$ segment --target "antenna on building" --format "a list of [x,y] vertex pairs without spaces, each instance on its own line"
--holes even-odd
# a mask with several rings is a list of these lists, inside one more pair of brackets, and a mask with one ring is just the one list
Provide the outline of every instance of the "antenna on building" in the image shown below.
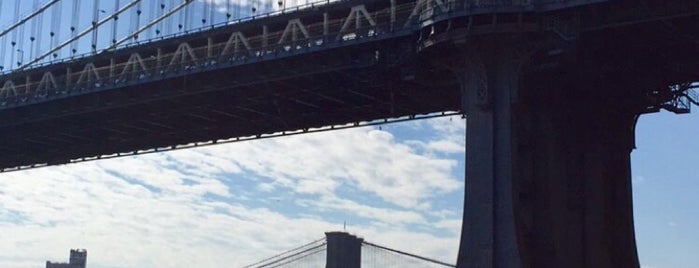
[[347,232],[346,231],[346,221],[343,221],[343,231]]

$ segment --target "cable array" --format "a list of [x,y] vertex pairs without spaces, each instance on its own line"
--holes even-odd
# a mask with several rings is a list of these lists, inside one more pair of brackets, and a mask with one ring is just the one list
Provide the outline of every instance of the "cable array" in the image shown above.
[[455,265],[429,258],[382,246],[368,242],[363,241],[362,246],[362,267],[365,268],[434,268],[455,267]]
[[221,26],[285,7],[290,8],[290,3],[276,6],[272,3],[281,3],[293,0],[227,0],[223,1],[205,0],[155,0],[151,1],[135,0],[95,1],[71,0],[16,0],[14,1],[0,1],[0,28],[5,29],[0,32],[0,72],[6,72],[83,55],[99,53],[107,49],[188,33],[204,28]]
[[293,268],[324,267],[327,247],[327,241],[323,238],[279,254],[247,266],[242,268]]

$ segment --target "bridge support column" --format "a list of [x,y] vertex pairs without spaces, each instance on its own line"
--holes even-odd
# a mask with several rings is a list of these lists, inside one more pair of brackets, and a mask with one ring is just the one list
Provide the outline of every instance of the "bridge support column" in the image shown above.
[[632,216],[630,174],[630,153],[634,145],[633,132],[636,115],[631,104],[625,104],[623,96],[610,96],[608,90],[614,83],[591,85],[573,75],[554,74],[549,77],[541,76],[525,83],[519,73],[519,64],[508,59],[511,55],[493,53],[492,58],[480,61],[470,56],[462,81],[467,126],[464,218],[457,267],[592,267],[601,268],[624,267],[639,267],[636,251]]

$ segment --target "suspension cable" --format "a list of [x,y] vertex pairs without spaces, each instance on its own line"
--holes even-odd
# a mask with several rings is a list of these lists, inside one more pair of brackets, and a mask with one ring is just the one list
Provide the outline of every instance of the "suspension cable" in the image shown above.
[[[79,23],[80,13],[80,0],[73,0],[72,15],[72,20],[70,29],[71,35],[71,39],[69,40],[76,40],[78,23]],[[77,42],[71,42],[70,45],[70,51],[69,55],[73,56],[74,55],[76,54],[77,50]]]
[[[49,55],[54,52],[59,50],[67,45],[72,43],[77,39],[91,32],[92,27],[87,28],[87,29],[68,40],[51,49],[50,51],[46,52],[40,56],[24,65],[20,68],[25,68],[33,64]],[[132,7],[136,4],[142,0],[133,0],[133,1],[120,8],[117,12],[101,20],[96,25],[99,26],[110,20]]]
[[[155,25],[155,31],[156,37],[160,36],[160,35],[165,33],[165,29],[164,22],[159,22],[159,23]],[[155,17],[157,18],[158,17],[163,13],[165,8],[165,4],[164,0],[158,0],[159,4],[157,8]]]
[[229,22],[231,18],[232,14],[231,13],[231,9],[230,11],[231,7],[230,0],[226,0],[226,22]]
[[23,24],[19,26],[19,34],[17,47],[16,51],[12,51],[14,52],[12,53],[17,52],[19,55],[16,63],[18,68],[22,63],[24,56],[25,49],[24,44],[25,32],[26,24]]
[[398,250],[393,249],[382,246],[365,241],[361,243],[367,245],[392,252],[403,255],[418,259],[429,262],[449,267],[455,267],[455,265],[428,258],[409,253]]
[[[140,2],[137,4],[136,11],[136,17],[137,15],[136,24],[136,29],[138,29],[140,28],[140,24],[142,12],[142,2]],[[134,40],[137,40],[139,36],[138,35],[134,35]]]
[[[174,19],[168,19],[161,23],[162,27],[163,34],[169,34],[175,32],[173,29],[173,23]],[[165,6],[165,1],[163,0],[163,4],[161,5],[161,9],[159,15],[160,16],[162,17],[165,12],[166,4]],[[172,0],[167,0],[167,6],[173,6],[172,4]]]
[[[35,34],[34,35],[36,38],[36,50],[33,54],[32,58],[40,53],[41,49],[42,41],[41,33],[43,32],[43,28],[44,12],[41,12],[38,16],[37,20],[38,20],[38,28]],[[37,8],[39,5],[38,0],[37,2]]]
[[[11,43],[10,60],[10,67],[14,65],[14,57],[16,49],[18,32],[13,30],[12,35]],[[20,0],[16,0],[15,2],[14,9],[14,21],[18,21],[19,19],[19,8]],[[23,25],[21,24],[17,24],[17,26]]]
[[195,0],[184,0],[181,4],[175,7],[155,20],[150,22],[128,36],[123,38],[105,49],[108,50],[113,49],[135,36],[146,30],[152,26],[165,19],[169,17],[183,8],[187,7],[191,3]]
[[[9,26],[1,32],[0,31],[0,36],[3,36],[18,27],[18,26],[23,24],[38,14],[42,13],[45,10],[54,4],[58,2],[60,2],[60,0],[51,0],[51,1],[45,4],[39,8],[35,10],[23,18],[19,20],[19,4],[18,6],[19,1],[16,1],[16,9],[15,7],[16,12],[15,19],[13,24]],[[4,1],[0,0],[0,3]]]
[[[152,21],[156,18],[157,14],[156,15],[157,11],[158,1],[154,1],[153,0],[149,1],[150,5],[148,7],[148,21]],[[153,38],[153,34],[155,29],[147,31],[147,35],[146,37],[147,39],[151,39]],[[157,28],[157,25],[155,25],[155,28]]]
[[[135,11],[136,12],[132,11],[131,28],[131,32],[133,33],[137,32],[140,28],[140,20],[142,12],[141,3],[142,2],[139,2],[136,7]],[[133,34],[131,35],[134,41],[138,41],[140,31],[139,33]]]
[[92,32],[92,37],[91,48],[93,53],[96,53],[97,45],[98,30],[97,23],[99,19],[99,15],[100,11],[99,4],[100,1],[94,1],[93,12],[93,18],[91,22],[91,25],[93,29]]
[[[185,31],[188,31],[187,27],[189,27],[189,31],[190,30],[194,28],[193,21],[193,15],[192,13],[193,7],[187,6],[185,8]],[[188,0],[184,0],[186,1]]]
[[[111,34],[112,38],[110,43],[112,43],[112,44],[117,42],[116,37],[117,37],[119,17],[118,15],[115,15],[112,27],[112,31]],[[119,9],[120,5],[120,0],[116,0],[115,2],[114,9],[113,13],[116,14]]]
[[[214,3],[213,2],[209,4],[208,14],[207,12],[206,14],[208,17],[208,21],[209,25],[215,25],[215,13],[216,7]],[[208,2],[207,0],[206,2]]]
[[[38,25],[37,24],[38,20],[32,20],[31,23],[30,42],[29,53],[29,59],[33,58],[34,52],[39,49],[35,49],[35,44],[37,33],[38,28],[37,30]],[[32,7],[35,11],[38,7],[38,3],[39,4],[38,0],[33,0],[33,4]],[[38,18],[40,18],[41,14],[40,13]]]
[[180,31],[180,32],[184,31],[185,19],[185,13],[187,12],[179,12],[178,17],[178,31]]
[[292,252],[295,252],[323,241],[323,246],[325,243],[325,237],[324,237],[314,241],[281,253],[276,255],[257,262],[243,267],[244,268],[256,267],[257,266],[262,265],[268,262],[277,258],[279,258]]
[[[6,36],[3,35],[1,38],[1,42],[2,42],[0,50],[0,72],[2,72],[4,68],[5,60],[5,55],[7,43],[7,39]],[[2,14],[2,5],[3,1],[0,1],[0,14]]]
[[[240,12],[242,7],[244,7],[245,6],[240,3],[239,3],[234,6],[235,12],[235,19],[240,19],[241,17],[241,16]],[[245,0],[246,4],[248,0]]]
[[323,243],[316,246],[301,251],[294,254],[266,264],[255,267],[256,268],[264,268],[266,267],[271,268],[275,268],[287,265],[318,253],[327,250],[326,243]]
[[202,17],[201,21],[203,27],[207,22],[207,18],[209,14],[209,1],[203,1],[202,10],[202,14],[201,12]]
[[[62,10],[62,2],[57,2],[59,3],[55,6],[53,8],[51,16],[51,29],[49,34],[50,38],[50,43],[49,50],[57,45],[60,38],[60,29]],[[59,53],[53,53],[53,59],[58,58]]]

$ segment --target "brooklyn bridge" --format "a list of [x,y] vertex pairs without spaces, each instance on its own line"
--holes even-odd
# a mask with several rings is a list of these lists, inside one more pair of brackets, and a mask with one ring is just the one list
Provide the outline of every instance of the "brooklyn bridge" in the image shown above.
[[16,0],[13,23],[0,33],[0,169],[7,171],[200,146],[458,114],[467,118],[464,214],[457,267],[639,267],[633,224],[629,161],[638,116],[663,110],[687,114],[698,99],[693,90],[697,78],[699,47],[697,43],[699,2],[688,0],[667,1],[545,0],[351,0],[296,3],[251,1],[243,8],[229,3],[221,10],[194,0],[93,2],[83,6],[79,0],[35,1],[30,13],[20,14]]

